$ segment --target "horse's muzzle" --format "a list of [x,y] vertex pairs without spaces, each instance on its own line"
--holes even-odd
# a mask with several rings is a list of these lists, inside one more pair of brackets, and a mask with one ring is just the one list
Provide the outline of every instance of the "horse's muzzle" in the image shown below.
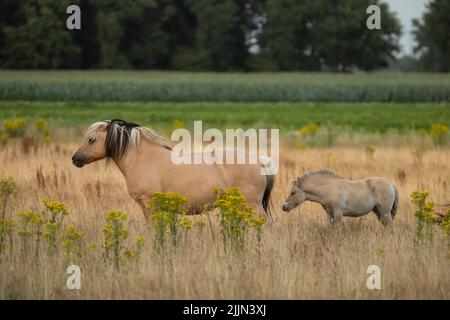
[[72,158],[72,162],[75,166],[80,168],[84,166],[85,164],[85,158],[83,156],[75,154]]
[[284,203],[282,206],[282,210],[286,212],[289,212],[290,211],[290,207],[288,203]]

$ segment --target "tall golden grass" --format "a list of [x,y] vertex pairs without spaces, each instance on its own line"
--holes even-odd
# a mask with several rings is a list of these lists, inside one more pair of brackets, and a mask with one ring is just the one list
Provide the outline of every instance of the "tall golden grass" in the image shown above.
[[[125,263],[120,270],[104,263],[98,248],[86,246],[82,249],[81,256],[70,259],[62,254],[49,254],[44,250],[36,251],[36,245],[30,244],[26,254],[21,254],[19,250],[5,251],[0,258],[0,299],[295,299],[450,299],[450,260],[447,240],[436,225],[433,242],[420,246],[414,244],[415,231],[414,208],[410,201],[409,194],[416,189],[427,190],[436,204],[448,203],[450,199],[450,150],[433,148],[418,154],[415,146],[396,148],[378,148],[368,157],[366,147],[325,149],[321,148],[298,149],[283,147],[280,153],[281,163],[272,198],[275,211],[273,223],[263,227],[261,246],[257,251],[257,239],[250,237],[247,251],[243,254],[224,251],[217,221],[213,221],[212,228],[192,228],[176,249],[170,247],[159,253],[152,248],[153,236],[140,209],[128,195],[124,180],[117,168],[113,165],[107,167],[103,161],[78,169],[71,164],[71,155],[78,145],[53,143],[25,149],[19,142],[0,148],[0,177],[10,176],[17,182],[19,189],[16,201],[9,213],[14,215],[23,210],[40,210],[39,201],[44,198],[56,199],[65,203],[70,211],[64,222],[85,233],[85,244],[102,243],[106,213],[114,208],[128,214],[129,241],[131,245],[135,234],[143,235],[147,241],[139,260]],[[344,218],[342,230],[334,230],[329,226],[323,208],[309,202],[288,214],[281,212],[280,207],[287,196],[293,179],[308,170],[331,168],[347,178],[356,179],[371,176],[385,176],[397,184],[400,194],[399,210],[391,230],[385,229],[373,214],[360,218]],[[73,263],[81,267],[81,290],[66,289],[66,268]],[[367,267],[374,264],[381,268],[381,290],[370,290],[366,287]],[[13,245],[21,245],[18,236]]]

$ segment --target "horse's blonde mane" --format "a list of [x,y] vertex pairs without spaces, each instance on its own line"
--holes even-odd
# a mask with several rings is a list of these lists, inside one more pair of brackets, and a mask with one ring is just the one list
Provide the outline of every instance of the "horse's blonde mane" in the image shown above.
[[318,170],[314,171],[311,171],[298,178],[296,182],[299,187],[301,185],[312,178],[316,177],[327,176],[333,178],[342,179],[344,178],[340,176],[334,172],[329,170]]
[[109,124],[105,121],[102,121],[91,124],[90,126],[89,126],[85,134],[85,138],[86,140],[93,139],[97,139],[100,129],[103,125],[105,127]]
[[138,124],[126,122],[122,120],[106,120],[104,121],[97,122],[90,125],[85,135],[85,140],[93,139],[97,139],[101,128],[104,128],[107,132],[107,136],[105,142],[108,157],[116,158],[120,158],[126,154],[130,148],[138,147],[143,137],[167,149],[171,149],[167,143],[165,138],[152,129],[138,125]]

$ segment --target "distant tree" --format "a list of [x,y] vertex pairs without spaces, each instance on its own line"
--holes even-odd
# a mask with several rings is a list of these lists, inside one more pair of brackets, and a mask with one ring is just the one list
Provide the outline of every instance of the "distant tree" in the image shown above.
[[160,25],[160,29],[167,35],[167,48],[168,52],[157,68],[184,69],[195,69],[195,64],[197,52],[195,50],[195,38],[196,18],[190,7],[189,1],[183,0],[174,0],[170,1],[164,1],[164,15],[163,13],[164,18]]
[[72,4],[80,5],[82,17],[81,30],[78,30],[72,33],[74,37],[75,44],[80,48],[79,58],[80,60],[80,68],[94,68],[98,66],[100,62],[100,46],[98,36],[96,15],[97,17],[97,10],[94,4],[89,0],[79,0],[78,2],[72,1]]
[[[25,18],[21,9],[21,2],[14,0],[2,0],[0,3],[0,49],[4,48],[5,44],[5,40],[4,29],[7,26],[15,26],[25,20]],[[3,61],[7,58],[5,50],[0,50],[0,65],[3,65]]]
[[[156,5],[154,1],[142,0],[138,0],[131,2],[128,0],[91,0],[91,4],[95,8],[96,14],[96,29],[99,46],[99,66],[103,68],[130,68],[130,63],[127,54],[127,50],[132,50],[137,38],[143,31],[142,21],[147,11],[153,9]],[[133,33],[134,26],[137,26],[139,34]],[[126,42],[129,46],[124,46]]]
[[[399,48],[398,43],[398,38],[401,33],[400,25],[397,18],[388,10],[388,6],[377,1],[365,0],[342,0],[338,1],[322,0],[306,0],[302,1],[288,0],[268,0],[266,12],[267,16],[267,22],[261,35],[261,42],[263,50],[275,60],[280,69],[287,70],[295,69],[308,70],[318,70],[325,68],[336,71],[348,71],[356,67],[365,70],[370,70],[388,65],[388,61]],[[366,26],[367,15],[366,10],[370,4],[378,4],[381,10],[382,30],[369,30]]]
[[312,34],[308,30],[305,13],[308,11],[307,7],[313,2],[309,1],[282,0],[267,0],[266,11],[265,17],[267,21],[263,27],[263,31],[259,36],[259,43],[262,50],[261,54],[267,54],[281,70],[304,69],[314,69],[314,67],[309,65],[311,61],[310,57],[313,53],[308,54],[304,51],[308,49],[308,43],[311,43],[311,38]]
[[66,13],[66,9],[70,1],[66,0],[57,1],[47,0],[25,0],[20,6],[14,5],[9,1],[1,4],[12,10],[14,20],[7,18],[1,27],[2,40],[1,41],[2,50],[0,66],[8,68],[56,68],[77,67],[79,62],[78,57],[79,49],[74,42],[72,33],[67,30],[65,17]]
[[433,0],[428,3],[426,11],[423,16],[421,21],[414,19],[413,24],[414,28],[413,33],[417,43],[414,51],[419,54],[421,62],[422,68],[427,71],[446,72],[450,72],[450,1],[446,0]]
[[144,69],[155,68],[166,69],[171,67],[172,57],[177,47],[193,43],[194,35],[192,18],[182,0],[167,0],[163,1],[149,0],[139,0],[135,1],[125,0],[90,0],[96,11],[97,36],[100,47],[100,57],[99,66],[106,68],[133,68]]
[[[173,54],[179,46],[194,46],[195,33],[192,16],[185,4],[186,0],[63,0],[59,1],[49,0],[1,0],[0,5],[0,66],[8,68],[135,68],[170,68]],[[65,24],[67,18],[66,9],[69,4],[78,4],[81,9],[81,30],[68,31]]]
[[235,49],[237,43],[233,43],[236,39],[232,36],[238,8],[233,1],[228,0],[219,2],[207,0],[193,0],[191,6],[196,18],[197,23],[196,38],[196,45],[198,52],[198,63],[201,68],[207,69],[226,70],[233,64],[236,52]]
[[[370,70],[385,66],[398,48],[397,41],[400,30],[397,18],[389,11],[386,5],[380,4],[382,12],[382,30],[370,30],[366,29],[366,9],[369,4],[378,4],[380,0],[171,0],[1,0],[0,5],[0,68],[93,68],[184,69],[225,71],[234,70],[325,70],[348,71],[355,68]],[[81,30],[67,30],[65,23],[67,18],[66,9],[69,4],[80,5],[82,15]],[[439,50],[427,48],[428,56],[434,56]]]
[[196,25],[195,36],[195,47],[197,54],[196,63],[200,69],[225,70],[237,70],[245,68],[245,63],[249,55],[249,48],[252,44],[248,42],[248,37],[257,27],[256,17],[262,14],[263,5],[261,0],[213,0],[186,0],[195,18]]

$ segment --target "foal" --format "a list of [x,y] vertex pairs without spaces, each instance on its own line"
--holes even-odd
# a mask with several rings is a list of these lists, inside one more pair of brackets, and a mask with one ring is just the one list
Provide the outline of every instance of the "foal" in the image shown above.
[[394,184],[382,177],[373,177],[362,180],[353,181],[345,179],[330,171],[324,170],[307,172],[306,174],[294,181],[291,192],[282,207],[283,211],[288,212],[308,200],[314,202],[321,204],[327,213],[332,224],[336,225],[340,224],[343,216],[357,217],[365,215],[372,211],[376,214],[380,222],[385,226],[389,225],[395,216],[398,204],[398,192]]

